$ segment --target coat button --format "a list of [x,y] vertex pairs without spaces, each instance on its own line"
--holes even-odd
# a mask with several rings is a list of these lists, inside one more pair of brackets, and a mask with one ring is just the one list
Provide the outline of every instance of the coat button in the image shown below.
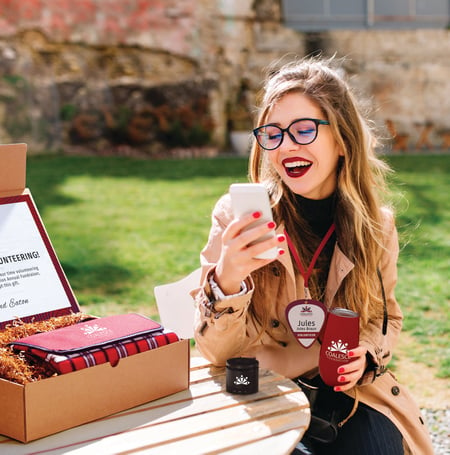
[[391,389],[391,393],[395,396],[396,396],[400,394],[400,390],[398,386],[393,386]]
[[280,277],[281,273],[279,267],[277,266],[273,266],[271,269],[273,275],[277,277]]
[[275,319],[274,318],[271,322],[272,328],[278,328],[280,324],[280,321],[279,321]]

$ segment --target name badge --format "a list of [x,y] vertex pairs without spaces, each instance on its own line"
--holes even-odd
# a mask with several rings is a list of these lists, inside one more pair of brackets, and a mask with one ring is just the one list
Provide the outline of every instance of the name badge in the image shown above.
[[317,339],[324,325],[326,316],[326,307],[322,302],[310,299],[302,299],[291,302],[286,308],[286,318],[293,333],[299,343],[305,348],[309,348]]

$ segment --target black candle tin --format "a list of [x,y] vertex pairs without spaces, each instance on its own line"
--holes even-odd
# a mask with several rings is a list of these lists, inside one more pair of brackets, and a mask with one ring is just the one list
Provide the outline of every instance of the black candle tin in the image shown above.
[[230,393],[241,394],[250,394],[258,392],[259,361],[255,358],[241,357],[228,359],[226,363],[226,391]]

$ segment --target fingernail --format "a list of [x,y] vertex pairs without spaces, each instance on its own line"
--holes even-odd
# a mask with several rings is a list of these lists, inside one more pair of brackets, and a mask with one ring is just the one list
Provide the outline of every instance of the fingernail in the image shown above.
[[338,374],[341,374],[345,372],[345,368],[343,367],[339,367],[337,371],[338,371]]
[[280,242],[284,242],[285,240],[285,236],[281,234],[282,235],[278,235],[278,241]]
[[338,382],[346,382],[346,380],[345,376],[341,376],[338,378]]
[[348,351],[348,357],[353,357],[354,356],[354,352],[352,351]]
[[261,217],[261,212],[255,212],[252,214],[253,218],[257,219]]
[[274,229],[276,225],[275,222],[271,221],[269,223],[268,221],[267,227],[270,229]]
[[279,255],[284,255],[285,254],[285,250],[283,249],[279,249],[278,252]]
[[341,387],[339,386],[335,386],[334,389],[335,392],[340,392],[341,391]]

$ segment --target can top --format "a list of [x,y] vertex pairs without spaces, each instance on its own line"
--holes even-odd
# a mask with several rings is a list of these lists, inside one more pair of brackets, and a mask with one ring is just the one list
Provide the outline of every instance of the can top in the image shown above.
[[348,309],[342,308],[333,308],[330,312],[335,315],[341,317],[352,318],[357,317],[360,315],[358,313]]

